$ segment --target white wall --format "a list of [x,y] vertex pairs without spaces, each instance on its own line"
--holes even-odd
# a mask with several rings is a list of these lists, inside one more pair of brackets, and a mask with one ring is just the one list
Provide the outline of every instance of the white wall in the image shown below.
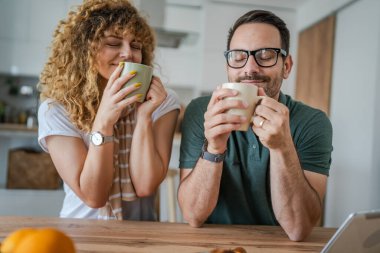
[[360,210],[380,208],[379,184],[380,180],[380,161],[379,157],[380,151],[380,137],[378,133],[380,126],[380,111],[377,99],[380,95],[379,81],[380,77],[379,71],[380,67],[380,18],[378,14],[380,9],[380,1],[374,0],[360,0],[348,6],[339,12],[337,16],[331,104],[331,119],[334,131],[333,140],[334,150],[332,155],[333,161],[328,182],[328,186],[326,202],[325,225],[337,227],[342,223],[349,213]]
[[330,15],[331,15],[338,10],[358,0],[310,0],[305,3],[297,9],[297,31],[300,31],[308,27]]

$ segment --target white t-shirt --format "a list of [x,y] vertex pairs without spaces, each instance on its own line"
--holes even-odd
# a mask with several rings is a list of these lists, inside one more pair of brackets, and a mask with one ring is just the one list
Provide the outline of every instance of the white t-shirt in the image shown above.
[[[81,131],[71,122],[65,109],[61,104],[50,99],[47,99],[40,105],[38,113],[38,120],[39,124],[38,133],[38,142],[44,151],[49,152],[46,143],[46,137],[48,136],[57,135],[81,138],[87,147],[89,146],[89,133]],[[60,217],[69,218],[81,218],[98,219],[98,209],[94,209],[89,207],[79,198],[75,194],[68,185],[64,183],[65,198],[64,199],[63,206],[60,213]],[[129,202],[123,202],[124,211],[123,215],[126,219],[135,220],[155,220],[154,205],[154,196],[143,198],[138,198],[137,200]],[[153,112],[152,117],[153,122],[170,111],[180,108],[179,100],[175,92],[167,88],[168,95],[162,104]]]

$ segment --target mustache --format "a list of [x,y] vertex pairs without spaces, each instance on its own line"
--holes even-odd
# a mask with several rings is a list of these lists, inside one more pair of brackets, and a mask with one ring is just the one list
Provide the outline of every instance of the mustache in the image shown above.
[[237,81],[240,82],[244,80],[251,80],[265,82],[269,82],[270,80],[271,79],[267,76],[262,75],[255,73],[249,73],[249,75],[246,71],[245,74],[245,75],[240,77],[239,76]]

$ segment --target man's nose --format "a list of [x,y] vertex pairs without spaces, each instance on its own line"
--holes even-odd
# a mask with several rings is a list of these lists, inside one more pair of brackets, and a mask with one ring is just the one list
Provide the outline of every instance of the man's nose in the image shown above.
[[259,72],[260,67],[257,63],[253,55],[249,55],[246,65],[244,67],[244,71],[245,71],[249,73],[255,72]]

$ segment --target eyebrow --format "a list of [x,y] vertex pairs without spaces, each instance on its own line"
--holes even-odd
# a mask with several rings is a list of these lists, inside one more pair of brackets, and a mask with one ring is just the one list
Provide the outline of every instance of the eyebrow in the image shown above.
[[123,39],[121,37],[114,35],[106,35],[105,38],[110,38]]
[[[113,38],[122,40],[124,38],[116,35],[107,35],[103,37],[106,39],[109,38]],[[135,43],[142,43],[142,41],[137,39],[136,37],[130,42]]]

